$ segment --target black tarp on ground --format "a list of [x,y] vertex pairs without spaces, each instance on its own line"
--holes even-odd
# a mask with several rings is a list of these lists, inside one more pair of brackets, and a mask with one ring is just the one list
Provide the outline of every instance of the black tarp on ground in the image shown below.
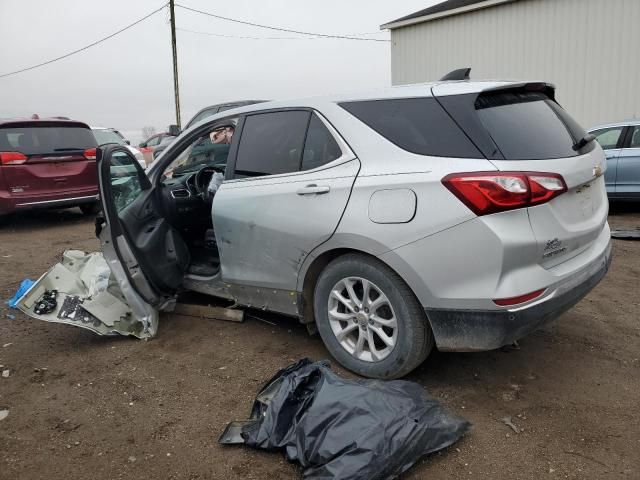
[[255,448],[269,450],[284,450],[289,461],[298,461],[303,468],[305,479],[375,480],[393,479],[411,467],[423,455],[443,449],[459,440],[471,426],[469,422],[448,412],[439,402],[429,396],[419,384],[410,381],[346,380],[331,372],[329,362],[314,362],[304,359],[280,371],[269,381],[256,398],[248,421],[230,423],[219,441],[224,444],[245,444]]

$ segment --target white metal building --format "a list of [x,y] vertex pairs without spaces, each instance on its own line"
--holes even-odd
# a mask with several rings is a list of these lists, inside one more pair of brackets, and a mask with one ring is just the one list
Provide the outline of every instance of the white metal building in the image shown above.
[[607,122],[640,117],[640,0],[450,0],[386,24],[380,28],[391,30],[392,81],[394,85],[432,81],[457,68],[472,67],[471,79],[529,79],[549,81],[557,85],[557,100],[585,127]]

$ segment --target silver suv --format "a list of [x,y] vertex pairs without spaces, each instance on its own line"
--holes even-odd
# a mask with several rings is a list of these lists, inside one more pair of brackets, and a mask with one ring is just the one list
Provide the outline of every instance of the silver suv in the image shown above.
[[552,320],[583,298],[605,276],[611,257],[608,205],[603,176],[606,166],[602,149],[554,100],[554,86],[545,83],[477,82],[463,81],[396,87],[366,94],[257,104],[215,115],[185,131],[146,174],[125,146],[106,146],[100,153],[100,185],[105,218],[99,234],[105,257],[137,322],[126,332],[142,337],[155,335],[159,310],[171,310],[177,292],[191,290],[229,299],[238,304],[298,317],[313,332],[318,331],[331,355],[345,367],[366,377],[400,378],[422,363],[434,346],[447,351],[476,351],[494,349],[511,343]]

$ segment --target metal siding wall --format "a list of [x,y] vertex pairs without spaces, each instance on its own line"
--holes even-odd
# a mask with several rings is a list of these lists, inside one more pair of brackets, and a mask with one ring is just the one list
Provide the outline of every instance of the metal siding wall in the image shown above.
[[640,0],[522,0],[513,3],[392,30],[392,84],[416,83],[436,80],[452,69],[472,66],[472,79],[533,79],[556,83],[558,101],[586,127],[606,122],[640,117],[640,63],[636,52],[640,45]]

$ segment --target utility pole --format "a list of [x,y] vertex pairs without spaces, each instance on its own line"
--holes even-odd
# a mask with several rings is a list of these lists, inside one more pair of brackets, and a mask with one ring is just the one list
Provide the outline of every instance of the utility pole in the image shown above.
[[176,123],[179,129],[181,127],[180,105],[179,90],[178,69],[177,58],[176,31],[175,25],[175,21],[174,0],[169,0],[170,18],[171,34],[173,65],[174,87],[175,103]]

